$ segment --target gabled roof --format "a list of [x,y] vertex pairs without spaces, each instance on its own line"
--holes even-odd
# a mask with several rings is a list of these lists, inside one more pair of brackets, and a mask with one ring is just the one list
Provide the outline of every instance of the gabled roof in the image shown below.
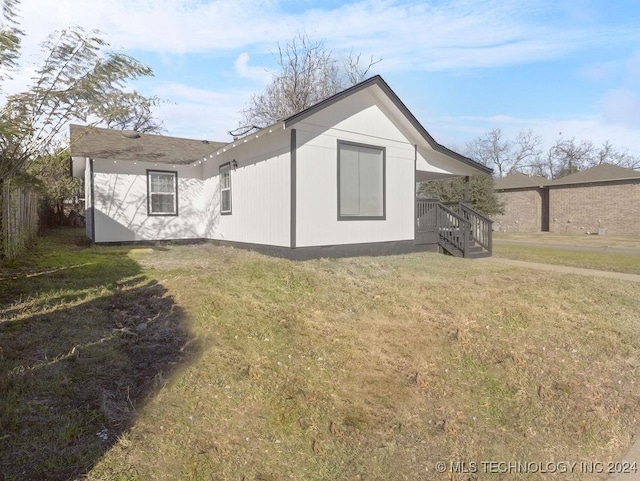
[[546,185],[550,182],[545,178],[540,176],[523,174],[524,173],[509,173],[507,176],[494,180],[494,190],[505,190],[527,188],[538,188]]
[[100,159],[105,158],[126,161],[141,161],[170,164],[188,164],[208,156],[214,150],[226,143],[203,141],[129,131],[74,125],[70,125],[71,156],[76,157]]
[[640,172],[632,169],[618,166],[612,164],[604,163],[594,167],[557,179],[549,183],[550,187],[565,185],[576,184],[605,182],[628,180],[640,180]]
[[290,127],[310,116],[362,90],[370,87],[374,85],[378,86],[401,112],[419,133],[432,149],[445,155],[468,165],[484,173],[491,174],[492,169],[458,153],[451,150],[435,141],[434,139],[420,123],[385,81],[378,74],[328,98],[302,111],[283,120],[285,128]]

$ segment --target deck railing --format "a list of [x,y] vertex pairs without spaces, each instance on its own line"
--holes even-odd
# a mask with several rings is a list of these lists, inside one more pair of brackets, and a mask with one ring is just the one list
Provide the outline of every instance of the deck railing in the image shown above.
[[437,219],[436,215],[439,201],[432,199],[418,199],[416,205],[417,230],[419,233],[432,232],[437,232]]
[[445,242],[457,249],[462,253],[463,257],[466,257],[470,239],[470,235],[471,225],[469,221],[443,204],[439,204],[437,210],[437,224],[440,240]]
[[470,227],[472,238],[476,243],[488,251],[490,255],[492,252],[492,227],[493,221],[471,208],[470,204],[462,203],[459,204],[459,211],[466,220],[470,222]]
[[477,212],[468,204],[461,202],[448,202],[442,203],[433,199],[418,199],[416,208],[417,222],[417,229],[418,233],[431,232],[437,232],[439,240],[458,250],[463,256],[467,256],[471,247],[476,245],[480,246],[490,255],[492,251],[492,220]]

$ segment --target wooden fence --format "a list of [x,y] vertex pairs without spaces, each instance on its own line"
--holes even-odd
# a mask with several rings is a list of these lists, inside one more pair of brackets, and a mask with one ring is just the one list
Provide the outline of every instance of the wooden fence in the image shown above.
[[28,248],[37,236],[39,228],[39,207],[42,196],[36,190],[7,181],[0,180],[0,259],[11,259],[15,257],[22,251]]

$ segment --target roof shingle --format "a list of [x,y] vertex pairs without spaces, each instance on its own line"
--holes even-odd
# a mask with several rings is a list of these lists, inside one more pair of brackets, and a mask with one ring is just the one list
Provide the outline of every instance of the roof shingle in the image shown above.
[[532,175],[531,176],[521,173],[511,173],[504,177],[494,180],[494,190],[504,190],[524,188],[537,188],[549,184],[549,181],[543,177]]
[[563,177],[557,179],[549,183],[549,187],[564,185],[615,181],[640,179],[640,172],[632,169],[618,166],[612,164],[604,163],[594,167]]
[[126,161],[140,161],[170,164],[188,164],[202,159],[227,143],[188,139],[159,135],[94,127],[70,125],[71,157],[87,157],[96,159],[105,158]]

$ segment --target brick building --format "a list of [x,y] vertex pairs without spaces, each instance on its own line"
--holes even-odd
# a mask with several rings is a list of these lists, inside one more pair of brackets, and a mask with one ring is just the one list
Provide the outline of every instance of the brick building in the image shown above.
[[548,192],[545,187],[550,182],[543,177],[526,175],[521,173],[514,173],[494,181],[494,185],[499,201],[504,204],[505,213],[494,217],[494,230],[512,232],[537,232],[549,230],[548,217]]
[[513,174],[495,181],[495,188],[500,199],[505,205],[505,215],[495,217],[494,229],[515,232],[533,232],[548,231],[556,233],[584,234],[593,233],[620,235],[640,235],[640,172],[607,163],[551,181],[539,177],[520,174]]

